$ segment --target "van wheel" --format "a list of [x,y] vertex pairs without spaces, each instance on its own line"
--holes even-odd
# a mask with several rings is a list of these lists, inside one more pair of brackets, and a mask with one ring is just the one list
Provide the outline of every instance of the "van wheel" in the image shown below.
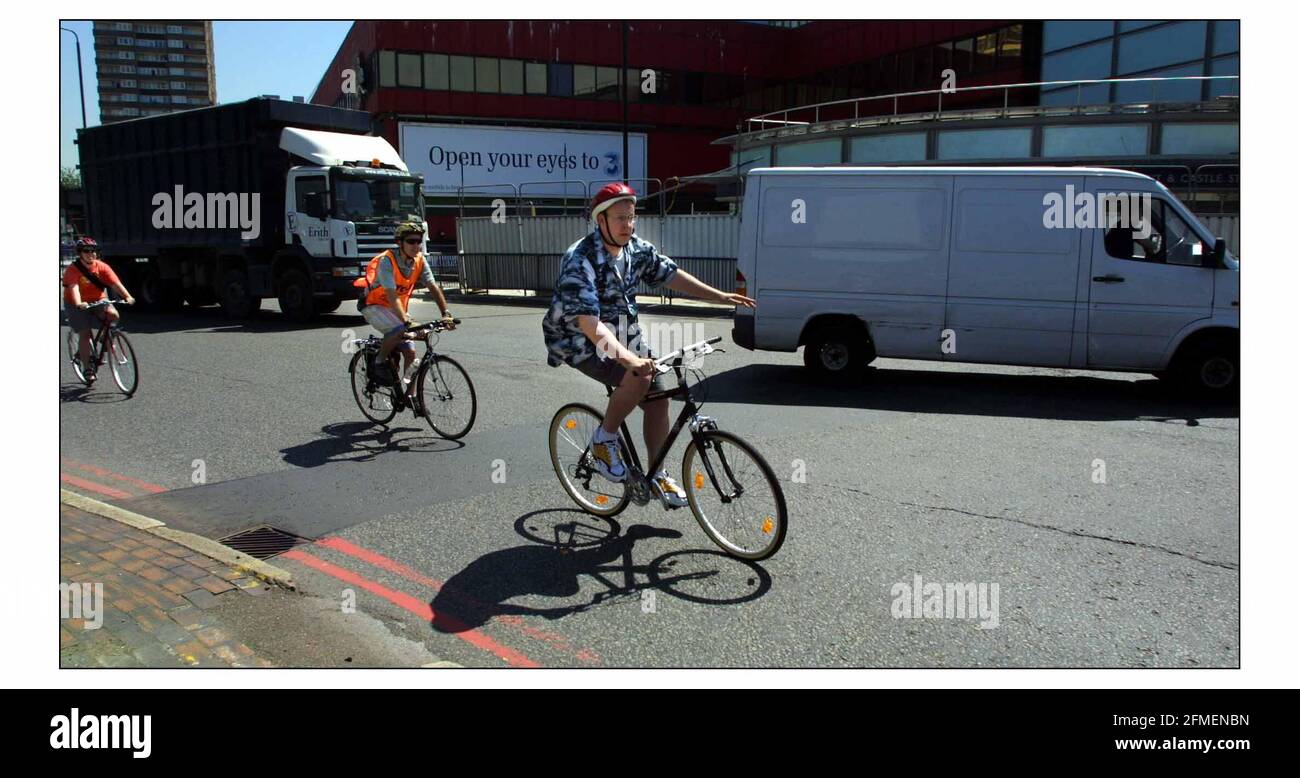
[[852,380],[861,376],[863,369],[871,359],[869,345],[865,336],[861,331],[850,327],[835,326],[817,330],[807,339],[804,350],[804,364],[819,378],[839,382]]
[[1236,393],[1239,385],[1239,344],[1227,338],[1211,338],[1196,344],[1178,358],[1175,370],[1180,384],[1185,388],[1202,396],[1217,397],[1227,397]]
[[294,322],[308,322],[316,315],[316,308],[310,280],[301,270],[288,270],[282,275],[279,286],[280,290],[278,299],[282,314]]
[[260,307],[261,299],[251,295],[247,273],[243,269],[233,268],[226,270],[222,273],[218,288],[219,294],[219,302],[226,316],[233,319],[247,319]]

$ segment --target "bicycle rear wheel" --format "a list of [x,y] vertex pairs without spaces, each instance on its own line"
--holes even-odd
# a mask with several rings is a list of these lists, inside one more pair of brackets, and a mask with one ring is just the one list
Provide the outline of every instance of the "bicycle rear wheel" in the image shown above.
[[82,383],[86,382],[85,370],[79,357],[79,332],[70,329],[67,338],[67,351],[75,374]]
[[419,410],[435,432],[446,439],[455,440],[465,436],[473,425],[477,415],[476,395],[473,385],[467,373],[454,359],[441,355],[436,355],[430,360],[423,361],[417,380],[417,395],[419,402]]
[[603,422],[603,416],[589,405],[572,403],[562,407],[554,416],[549,428],[548,443],[553,466],[564,490],[579,507],[590,514],[602,517],[611,517],[621,512],[630,501],[630,493],[625,483],[610,482],[596,472],[591,464],[590,441],[593,433]]
[[353,394],[358,406],[367,419],[378,424],[386,424],[392,420],[397,412],[396,405],[393,401],[392,388],[371,380],[369,372],[369,353],[364,349],[360,349],[355,354],[349,366]]
[[132,396],[138,388],[139,382],[138,362],[131,343],[124,333],[116,330],[110,330],[107,340],[107,352],[106,359],[110,367],[114,381],[120,390],[128,397]]
[[717,430],[703,432],[704,451],[694,441],[688,446],[683,459],[682,481],[687,493],[690,508],[706,534],[728,554],[747,560],[762,560],[774,555],[784,542],[787,526],[786,504],[780,484],[770,466],[752,446],[733,434]]

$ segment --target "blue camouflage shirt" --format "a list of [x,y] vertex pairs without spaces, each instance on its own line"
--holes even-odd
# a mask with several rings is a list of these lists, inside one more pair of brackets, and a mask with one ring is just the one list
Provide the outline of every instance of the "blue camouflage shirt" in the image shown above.
[[640,337],[635,297],[638,284],[643,281],[656,287],[668,282],[679,269],[670,258],[659,253],[653,244],[634,236],[624,248],[618,265],[626,269],[626,275],[620,280],[615,261],[607,252],[596,229],[569,247],[562,258],[560,273],[555,285],[553,300],[543,322],[544,337],[548,352],[548,364],[553,367],[563,364],[575,366],[596,355],[596,347],[578,327],[577,316],[596,315],[618,335],[624,346],[636,350]]

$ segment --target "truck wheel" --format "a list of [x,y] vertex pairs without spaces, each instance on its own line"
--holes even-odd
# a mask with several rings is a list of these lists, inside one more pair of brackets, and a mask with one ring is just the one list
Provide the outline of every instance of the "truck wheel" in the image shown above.
[[261,299],[249,294],[249,284],[247,274],[243,269],[227,269],[222,273],[218,288],[219,302],[226,316],[233,319],[244,319],[249,317],[260,307]]
[[1178,357],[1174,371],[1184,389],[1204,397],[1225,398],[1235,395],[1239,385],[1239,343],[1225,337],[1213,337],[1196,344]]
[[139,291],[139,298],[143,303],[146,310],[168,313],[174,313],[179,311],[183,305],[184,300],[183,291],[179,283],[173,280],[163,279],[156,268],[150,267],[142,271],[137,284]]
[[295,322],[308,322],[315,316],[316,306],[310,281],[306,274],[299,270],[288,270],[281,278],[279,288],[279,304],[283,315]]
[[864,333],[857,329],[844,326],[829,326],[814,331],[804,345],[804,363],[817,378],[837,382],[849,382],[861,376],[863,369],[872,360],[870,346]]
[[340,307],[344,301],[343,298],[335,297],[330,298],[318,298],[315,300],[316,312],[320,314],[332,313]]
[[194,307],[201,307],[216,304],[218,300],[217,294],[210,288],[205,286],[201,287],[195,287],[185,290],[184,295],[185,302]]

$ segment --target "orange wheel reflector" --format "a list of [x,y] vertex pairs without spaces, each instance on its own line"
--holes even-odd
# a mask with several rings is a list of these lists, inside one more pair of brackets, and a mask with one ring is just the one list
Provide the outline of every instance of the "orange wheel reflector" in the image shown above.
[[762,526],[762,531],[766,534],[771,534],[774,526],[774,522],[772,517],[767,517],[764,522]]
[[576,420],[570,419],[565,421],[565,428],[571,430],[576,428],[577,424]]
[[598,495],[594,501],[599,505],[605,505],[608,501],[608,496],[604,495]]
[[697,471],[695,475],[694,482],[695,488],[700,489],[704,488],[705,482],[705,478],[703,473]]

